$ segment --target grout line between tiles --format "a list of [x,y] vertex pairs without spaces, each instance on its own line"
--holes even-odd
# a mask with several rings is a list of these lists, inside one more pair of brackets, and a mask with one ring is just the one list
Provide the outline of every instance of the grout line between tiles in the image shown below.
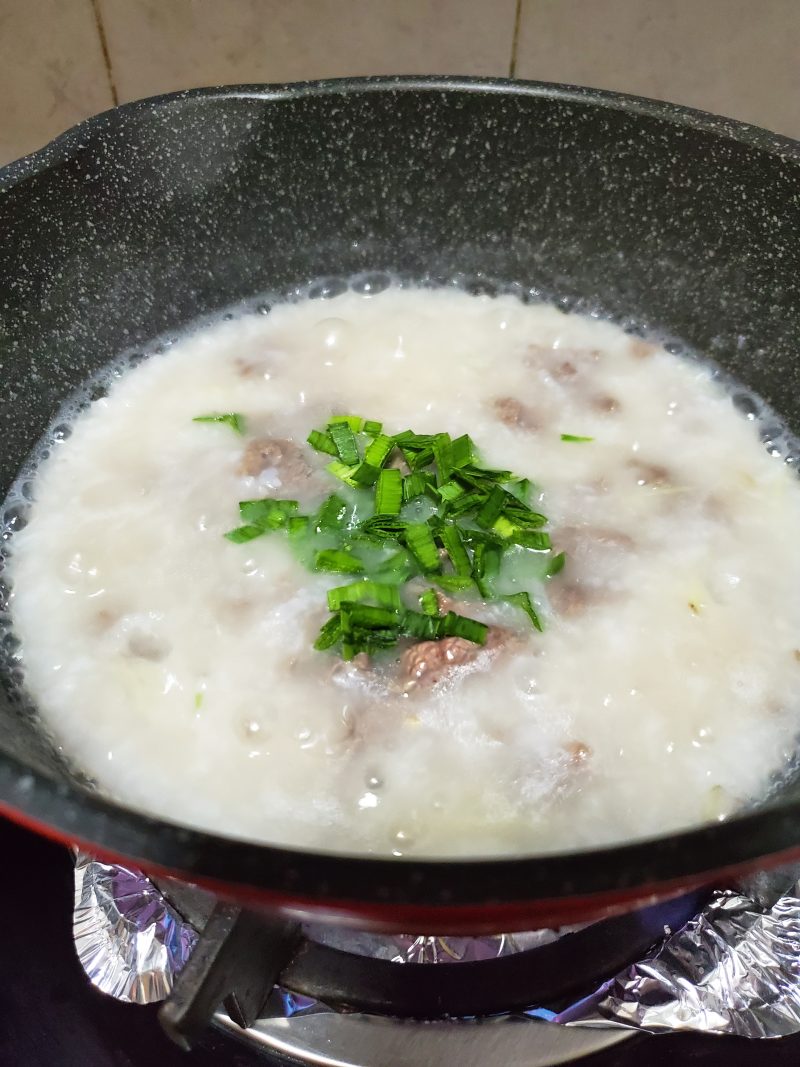
[[99,5],[99,0],[91,0],[96,26],[100,41],[108,82],[113,104],[116,107],[119,103],[118,94],[113,73],[105,30]]
[[509,77],[513,79],[516,75],[518,49],[522,10],[522,4],[523,0],[517,0],[516,5],[509,70]]

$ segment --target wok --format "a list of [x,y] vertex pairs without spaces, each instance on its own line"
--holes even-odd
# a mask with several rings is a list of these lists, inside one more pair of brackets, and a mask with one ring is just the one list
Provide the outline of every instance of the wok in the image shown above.
[[[266,292],[286,293],[310,280],[385,272],[483,290],[511,285],[525,298],[544,296],[610,317],[632,330],[654,329],[709,356],[768,400],[796,430],[800,429],[800,145],[758,129],[675,106],[605,92],[542,84],[448,78],[399,78],[196,90],[133,103],[90,119],[40,151],[0,170],[0,324],[2,475],[4,494],[65,396],[116,353],[173,335],[195,318]],[[457,933],[521,929],[595,918],[800,855],[800,776],[784,783],[768,801],[738,817],[658,838],[585,851],[458,861],[375,858],[276,848],[201,832],[118,805],[88,788],[37,728],[35,714],[13,695],[14,643],[6,634],[0,718],[0,812],[46,835],[209,887],[250,904],[394,929]]]

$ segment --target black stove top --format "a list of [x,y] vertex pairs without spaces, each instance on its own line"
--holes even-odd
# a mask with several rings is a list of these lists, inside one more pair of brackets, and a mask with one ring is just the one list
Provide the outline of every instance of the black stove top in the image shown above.
[[[159,1029],[155,1008],[121,1004],[91,989],[74,954],[71,931],[73,890],[71,858],[66,851],[0,820],[0,854],[7,857],[0,883],[0,1067],[180,1067],[268,1067],[289,1062],[260,1055],[212,1030],[189,1056],[171,1044]],[[800,1060],[800,1036],[772,1041],[761,1041],[676,1035],[659,1037],[636,1036],[622,1045],[580,1061],[588,1067],[671,1067],[677,1063],[709,1067],[795,1067]]]

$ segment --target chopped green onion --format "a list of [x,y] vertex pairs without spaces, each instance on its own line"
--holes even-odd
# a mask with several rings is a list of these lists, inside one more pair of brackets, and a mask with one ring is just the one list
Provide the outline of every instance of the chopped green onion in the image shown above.
[[364,458],[365,462],[376,468],[382,468],[393,450],[395,446],[392,438],[382,434],[374,439],[367,447],[365,451]]
[[325,453],[334,456],[338,455],[337,449],[331,436],[327,433],[314,429],[309,434],[306,441],[317,451]]
[[404,504],[425,494],[433,482],[432,476],[426,472],[415,472],[403,478],[403,496]]
[[358,574],[364,571],[364,564],[353,553],[344,549],[325,549],[317,552],[314,559],[315,570],[346,574]]
[[353,603],[373,600],[380,606],[401,609],[401,602],[398,587],[394,585],[383,584],[368,580],[362,580],[348,585],[334,588],[328,591],[327,597],[329,609],[333,611],[339,610],[344,603]]
[[504,550],[503,546],[487,543],[484,550],[484,578],[493,579],[499,575]]
[[528,478],[520,479],[507,483],[507,491],[517,498],[523,504],[527,506],[530,498],[533,487],[533,484]]
[[359,464],[348,465],[338,460],[334,460],[326,466],[326,470],[333,475],[352,487],[357,487],[357,483],[353,479],[353,475],[358,468]]
[[533,511],[527,507],[511,502],[511,497],[509,496],[503,512],[504,517],[506,517],[515,524],[518,528],[537,529],[547,524],[547,517],[540,513]]
[[474,589],[474,581],[470,576],[455,575],[445,575],[435,576],[433,579],[440,588],[449,593],[460,593]]
[[328,431],[333,441],[342,463],[352,466],[358,464],[360,459],[356,440],[353,431],[347,421],[329,423]]
[[457,470],[454,475],[459,481],[464,482],[474,488],[488,493],[496,484],[502,484],[515,480],[512,472],[508,471],[487,469],[471,464]]
[[314,649],[318,651],[323,651],[327,650],[337,643],[341,636],[342,630],[341,617],[338,611],[322,627],[314,643]]
[[436,592],[432,589],[428,589],[419,596],[420,605],[424,614],[434,616],[439,616],[439,602]]
[[475,452],[474,445],[469,435],[464,434],[451,442],[444,450],[446,464],[450,470],[456,470],[472,464],[475,458]]
[[340,424],[347,425],[355,433],[361,431],[364,424],[363,418],[352,415],[337,415],[331,417],[328,421],[328,426]]
[[369,487],[375,483],[380,472],[379,469],[366,462],[362,462],[355,467],[350,476],[351,484],[357,487]]
[[521,592],[503,596],[503,600],[523,610],[529,617],[533,625],[538,631],[543,632],[543,626],[539,616],[534,607],[528,592]]
[[440,570],[440,561],[432,530],[427,523],[407,524],[404,537],[406,545],[418,562],[424,573],[434,572]]
[[476,521],[478,525],[486,529],[491,528],[500,515],[505,505],[507,493],[497,484],[491,491],[485,502],[476,515]]
[[441,499],[447,503],[452,501],[466,494],[464,488],[454,481],[448,481],[437,488],[437,493]]
[[236,544],[240,544],[245,543],[265,534],[267,530],[261,526],[251,525],[244,525],[226,532],[224,535],[227,539]]
[[491,530],[503,539],[508,539],[517,531],[517,527],[509,519],[502,515],[500,515],[491,526]]
[[537,529],[547,522],[546,517],[537,513],[530,512],[526,514],[519,514],[509,509],[502,514],[491,526],[491,531],[504,540],[515,541],[518,534]]
[[468,553],[464,546],[461,535],[456,526],[446,525],[439,530],[439,536],[457,575],[466,576],[471,574],[471,564]]
[[461,527],[460,532],[465,542],[471,546],[478,544],[491,545],[500,548],[506,547],[505,542],[490,531],[469,527]]
[[253,524],[266,531],[276,530],[286,525],[288,519],[297,509],[298,505],[297,501],[291,500],[260,499],[248,501],[240,501],[239,506],[240,516],[245,523]]
[[331,532],[343,529],[347,524],[347,518],[349,509],[347,504],[343,498],[337,494],[333,494],[326,499],[317,512],[314,525],[317,532]]
[[380,471],[377,481],[375,495],[375,510],[377,514],[386,515],[399,515],[403,504],[403,478],[399,470],[391,469],[385,469]]
[[492,593],[489,582],[497,576],[499,572],[502,553],[498,547],[490,542],[480,541],[474,545],[473,554],[473,567],[472,572],[475,583],[483,599],[492,599]]
[[551,578],[563,570],[566,560],[566,556],[565,552],[560,552],[552,558],[547,568],[545,575],[547,578]]
[[448,515],[454,517],[475,509],[480,507],[486,501],[486,494],[475,492],[468,492],[461,496],[456,497],[448,503]]
[[398,626],[399,618],[399,610],[356,603],[345,603],[341,609],[343,626],[350,627],[356,627],[372,629],[383,629]]
[[[534,628],[543,628],[528,591],[505,595],[495,591],[505,552],[517,545],[509,559],[534,559],[519,548],[543,553],[551,550],[546,518],[527,503],[536,489],[528,479],[515,478],[511,472],[482,467],[470,435],[417,434],[410,430],[391,436],[383,433],[382,423],[352,415],[332,416],[324,430],[313,429],[308,436],[308,445],[334,458],[326,469],[356,491],[351,503],[334,492],[313,515],[297,515],[298,502],[270,498],[239,502],[242,525],[224,535],[234,543],[245,543],[274,530],[285,529],[301,562],[317,571],[364,576],[327,592],[331,616],[318,633],[314,647],[322,651],[336,647],[344,660],[394,647],[402,636],[425,641],[457,636],[483,645],[489,628],[484,624],[451,611],[442,616],[436,589],[429,588],[419,595],[420,612],[404,608],[400,588],[420,571],[447,593],[477,593],[486,600],[502,599],[526,612]],[[564,552],[535,564],[537,580],[552,578],[564,568]],[[207,415],[195,421],[229,422],[238,433],[244,430],[240,415]],[[408,464],[408,475],[388,464],[394,448],[399,448]],[[410,522],[402,516],[404,505],[413,505],[412,514],[422,521]],[[362,457],[356,433],[370,437]],[[562,434],[562,440],[587,441],[592,439]],[[441,574],[443,558],[454,573]],[[366,507],[368,518],[355,521]],[[424,504],[414,503],[422,496],[431,498]],[[374,484],[374,496],[363,491]],[[375,514],[369,515],[370,500]]]
[[551,547],[551,540],[549,534],[543,531],[532,530],[534,531],[521,531],[517,532],[508,539],[514,543],[538,551],[548,551]]
[[244,416],[238,413],[211,413],[195,417],[191,420],[198,423],[213,423],[224,424],[228,426],[237,434],[242,435],[245,433],[245,420]]
[[403,450],[403,453],[410,470],[413,472],[427,466],[433,461],[434,455],[432,448],[428,447],[421,450],[415,453],[409,450]]
[[404,613],[401,626],[403,635],[419,640],[436,640],[443,636],[442,631],[443,618],[429,614],[415,612],[409,610]]
[[408,526],[406,521],[396,516],[376,514],[360,523],[359,529],[368,535],[383,539],[399,539],[405,532]]
[[384,630],[376,630],[360,629],[354,632],[343,633],[341,656],[346,661],[351,660],[360,653],[365,653],[370,656],[380,651],[393,647],[397,642],[399,634],[398,629]]
[[386,559],[371,570],[371,577],[378,582],[401,584],[405,582],[417,569],[409,554],[402,549]]
[[306,516],[292,516],[288,518],[287,527],[287,531],[290,541],[297,542],[303,539],[309,531],[310,525],[310,519]]
[[450,461],[451,438],[447,432],[434,435],[432,445],[433,458],[436,464],[437,470],[437,478],[438,484],[442,484],[449,479],[452,469]]
[[453,636],[460,637],[481,645],[485,643],[488,632],[488,626],[476,620],[465,617],[449,611],[442,620],[442,628],[443,636]]
[[562,442],[573,442],[575,443],[590,442],[594,441],[594,438],[589,436],[584,436],[562,433],[560,436]]
[[423,435],[417,434],[410,430],[407,430],[393,436],[393,441],[404,450],[419,451],[428,449],[432,444],[434,439],[433,435]]

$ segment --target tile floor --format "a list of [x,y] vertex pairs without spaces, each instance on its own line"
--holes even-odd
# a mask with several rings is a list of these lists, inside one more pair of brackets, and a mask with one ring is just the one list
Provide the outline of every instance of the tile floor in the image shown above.
[[367,73],[458,73],[520,77],[592,85],[677,101],[740,118],[800,139],[800,0],[0,0],[0,164],[32,150],[85,116],[126,100],[193,85],[277,81]]

